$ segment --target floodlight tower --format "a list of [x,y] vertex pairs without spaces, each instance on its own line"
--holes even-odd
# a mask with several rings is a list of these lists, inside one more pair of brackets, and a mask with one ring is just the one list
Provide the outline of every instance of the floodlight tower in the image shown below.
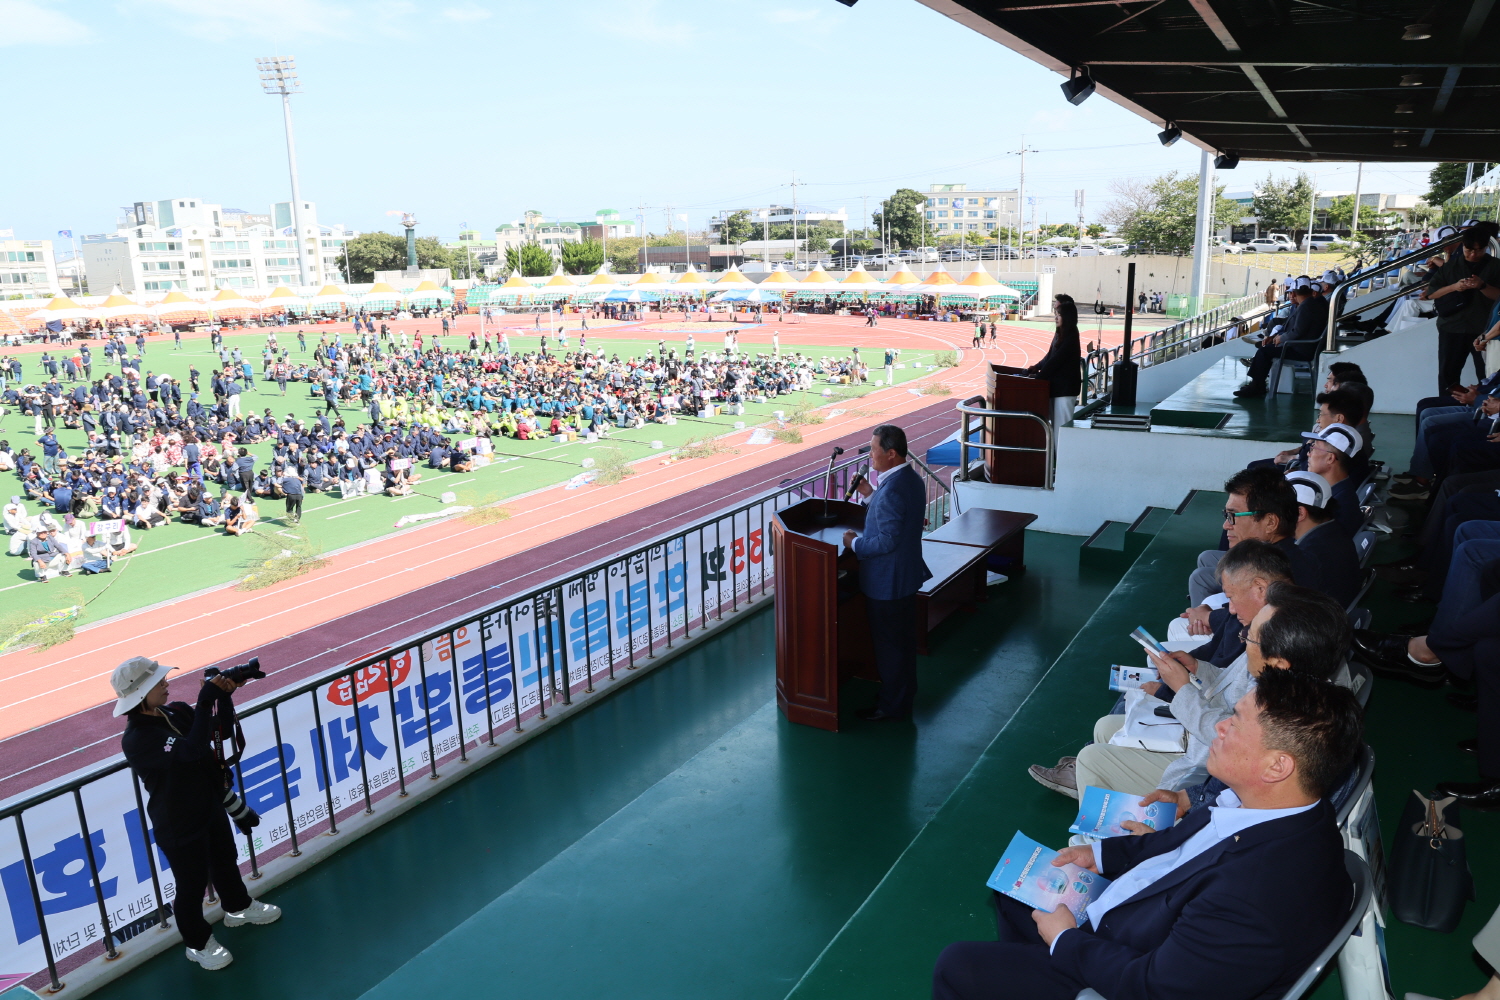
[[305,247],[305,236],[302,224],[302,213],[290,100],[292,94],[301,92],[294,57],[257,57],[256,62],[263,90],[268,95],[279,95],[282,101],[291,186],[293,227],[296,233],[296,242],[301,283],[305,286],[315,283],[308,254]]

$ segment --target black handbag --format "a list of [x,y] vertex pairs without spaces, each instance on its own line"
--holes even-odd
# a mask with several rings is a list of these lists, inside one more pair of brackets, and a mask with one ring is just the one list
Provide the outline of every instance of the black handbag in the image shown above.
[[1429,799],[1414,790],[1398,823],[1389,863],[1389,895],[1393,914],[1402,922],[1444,933],[1452,932],[1460,922],[1466,901],[1474,899],[1474,885],[1467,861],[1465,840],[1458,825],[1459,809],[1454,798]]

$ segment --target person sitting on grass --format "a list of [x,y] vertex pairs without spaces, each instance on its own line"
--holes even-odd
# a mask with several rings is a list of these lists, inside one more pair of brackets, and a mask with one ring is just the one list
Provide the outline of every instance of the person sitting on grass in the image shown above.
[[67,556],[47,528],[39,526],[32,536],[28,544],[28,556],[32,564],[35,577],[38,582],[46,582],[54,576],[66,572]]
[[131,513],[130,520],[132,526],[145,530],[165,525],[168,521],[167,516],[146,496],[142,496]]
[[224,523],[226,534],[237,536],[243,535],[251,531],[258,520],[258,511],[250,494],[246,493],[232,499],[226,509]]

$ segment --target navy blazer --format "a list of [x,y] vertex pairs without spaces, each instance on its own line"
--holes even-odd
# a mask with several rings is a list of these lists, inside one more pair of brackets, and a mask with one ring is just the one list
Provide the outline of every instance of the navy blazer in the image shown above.
[[1296,547],[1305,557],[1295,566],[1294,575],[1298,584],[1324,593],[1336,600],[1341,607],[1347,608],[1357,594],[1362,580],[1358,557],[1351,537],[1336,518],[1313,529],[1296,541]]
[[[1343,846],[1331,806],[1324,800],[1305,812],[1255,825],[1203,852],[1109,911],[1096,932],[1087,922],[1080,931],[1065,931],[1055,942],[1051,960],[1056,969],[1113,1000],[1274,1000],[1282,995],[1337,933],[1348,914],[1353,892],[1343,861]],[[1114,837],[1102,841],[1103,876],[1115,878],[1149,858],[1175,850],[1210,822],[1210,809],[1193,811],[1173,828],[1139,837]]]
[[912,596],[932,574],[922,558],[921,542],[926,494],[921,479],[909,465],[903,464],[881,474],[878,486],[869,499],[864,530],[855,541],[854,551],[859,560],[860,591],[873,600],[891,600]]

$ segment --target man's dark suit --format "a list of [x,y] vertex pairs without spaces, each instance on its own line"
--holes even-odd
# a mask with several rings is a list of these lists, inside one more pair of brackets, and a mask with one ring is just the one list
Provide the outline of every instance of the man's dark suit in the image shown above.
[[918,474],[904,463],[880,474],[879,484],[869,501],[864,530],[854,543],[854,551],[859,560],[859,583],[865,597],[877,669],[883,682],[877,707],[888,716],[903,717],[910,714],[916,691],[916,593],[931,574],[922,557],[921,542],[926,491]]
[[1351,537],[1339,523],[1336,518],[1314,528],[1297,540],[1297,549],[1306,556],[1297,567],[1296,583],[1327,594],[1346,609],[1357,594],[1361,580],[1361,571],[1356,551]]
[[[998,894],[1000,942],[962,942],[945,949],[934,972],[934,1000],[1071,1000],[1086,987],[1112,1000],[1272,1000],[1281,996],[1340,928],[1353,899],[1331,806],[1322,801],[1306,812],[1256,825],[1220,842],[1109,911],[1096,933],[1089,922],[1058,937],[1050,956],[1031,919],[1029,908]],[[1210,809],[1192,812],[1174,828],[1140,837],[1116,837],[1102,841],[1103,876],[1115,879],[1142,861],[1177,849],[1211,820]]]
[[1254,382],[1264,382],[1277,358],[1282,356],[1283,346],[1294,344],[1286,349],[1285,358],[1289,361],[1294,360],[1305,361],[1315,356],[1318,350],[1318,338],[1326,329],[1329,305],[1321,296],[1312,295],[1294,308],[1287,322],[1278,332],[1282,342],[1275,345],[1264,344],[1258,347],[1249,367],[1248,376]]

